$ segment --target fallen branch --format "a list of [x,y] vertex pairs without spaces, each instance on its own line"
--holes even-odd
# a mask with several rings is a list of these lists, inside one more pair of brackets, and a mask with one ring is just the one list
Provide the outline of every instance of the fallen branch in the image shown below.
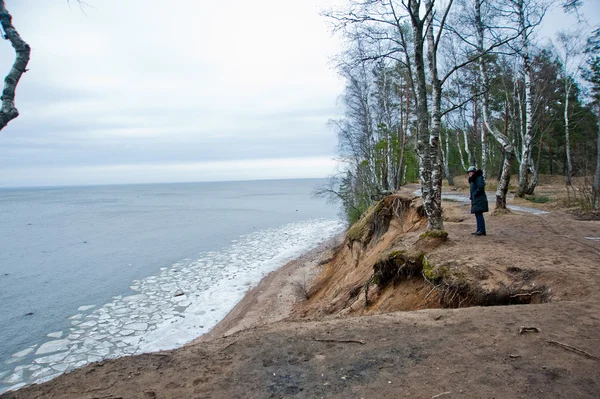
[[540,330],[536,327],[529,327],[521,326],[519,330],[519,334],[522,334],[526,332],[534,332],[538,333],[539,331]]
[[361,340],[354,340],[350,339],[348,340],[328,339],[324,339],[314,338],[315,341],[322,342],[329,342],[348,343],[357,343],[363,345],[365,344],[365,342]]
[[446,391],[448,392],[443,392],[439,394],[432,396],[431,399],[437,398],[441,396],[446,395],[451,393],[451,391]]
[[226,345],[226,346],[219,350],[220,352],[223,351],[238,342],[238,340],[236,340],[232,342]]
[[599,358],[587,352],[569,345],[557,341],[551,340],[547,340],[548,343],[562,348],[582,355],[589,358],[597,360]]
[[542,292],[540,291],[533,291],[529,293],[516,294],[509,297],[514,298],[524,296],[531,296],[535,294],[540,294],[541,296]]

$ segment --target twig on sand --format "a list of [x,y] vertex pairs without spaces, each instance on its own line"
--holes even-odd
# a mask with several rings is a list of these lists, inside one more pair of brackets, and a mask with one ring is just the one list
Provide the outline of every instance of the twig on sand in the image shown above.
[[348,343],[357,343],[363,345],[365,344],[365,342],[361,340],[356,340],[350,339],[346,340],[340,339],[324,339],[314,338],[315,341],[322,342],[329,342]]
[[538,333],[539,331],[540,330],[536,327],[531,327],[521,326],[519,330],[519,333],[520,335],[526,332],[534,332]]
[[451,391],[445,391],[447,392],[443,392],[439,394],[432,396],[431,399],[437,398],[441,396],[446,395],[451,393]]
[[551,340],[550,340],[545,341],[551,344],[562,348],[582,355],[589,358],[597,360],[599,358],[587,352],[569,345],[557,341]]
[[525,296],[531,296],[535,294],[540,294],[541,296],[542,292],[540,291],[533,291],[529,293],[524,293],[512,295],[511,294],[510,298],[515,298]]
[[220,352],[223,351],[233,345],[239,341],[237,340],[235,340],[225,346],[221,349],[219,350]]

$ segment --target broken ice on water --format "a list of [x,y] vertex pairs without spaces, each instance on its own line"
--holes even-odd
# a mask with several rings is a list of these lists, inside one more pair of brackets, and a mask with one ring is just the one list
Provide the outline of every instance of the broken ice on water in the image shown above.
[[17,389],[28,384],[45,382],[63,373],[90,363],[122,356],[176,348],[207,332],[227,314],[251,286],[259,282],[263,276],[341,231],[345,226],[341,221],[320,219],[289,224],[279,228],[256,232],[242,237],[220,252],[209,251],[199,254],[197,259],[177,262],[169,268],[163,266],[157,274],[131,283],[133,294],[126,296],[114,296],[113,301],[98,307],[94,304],[87,304],[79,307],[76,314],[68,318],[71,326],[68,330],[47,333],[48,341],[15,352],[4,366],[11,366],[6,372],[0,367],[0,393]]

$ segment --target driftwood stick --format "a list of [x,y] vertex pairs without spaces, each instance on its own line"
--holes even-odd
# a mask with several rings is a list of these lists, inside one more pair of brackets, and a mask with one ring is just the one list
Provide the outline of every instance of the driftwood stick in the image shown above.
[[513,298],[525,296],[531,296],[535,294],[542,294],[542,292],[540,291],[533,291],[529,293],[516,294],[509,297]]
[[356,340],[350,339],[346,340],[342,339],[326,339],[314,338],[315,341],[322,342],[329,342],[348,343],[357,343],[363,345],[365,344],[365,342],[361,340]]
[[220,352],[223,351],[238,342],[238,340],[235,340],[225,346],[221,349],[219,350]]
[[521,326],[519,330],[519,334],[522,334],[526,332],[535,332],[537,333],[541,331],[536,327],[533,327]]
[[434,399],[440,397],[444,395],[447,395],[451,393],[451,391],[445,391],[447,392],[443,392],[439,394],[432,396],[431,399]]
[[589,358],[597,360],[599,358],[587,352],[569,345],[557,341],[551,340],[550,340],[545,341],[551,344],[562,348],[582,355]]

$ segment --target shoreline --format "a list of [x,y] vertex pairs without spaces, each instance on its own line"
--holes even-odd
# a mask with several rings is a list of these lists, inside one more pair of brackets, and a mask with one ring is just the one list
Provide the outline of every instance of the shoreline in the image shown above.
[[320,267],[333,256],[336,248],[343,243],[345,236],[345,231],[335,235],[303,254],[263,277],[258,285],[249,290],[227,315],[208,332],[196,338],[184,346],[194,345],[203,342],[207,342],[226,337],[241,331],[256,328],[284,320],[290,316],[294,306],[301,299],[297,289],[298,284],[306,286],[320,271]]
[[[11,365],[2,376],[0,393],[37,383],[42,383],[90,363],[117,358],[113,355],[121,351],[121,357],[143,353],[149,353],[184,347],[215,330],[217,326],[230,319],[230,314],[248,299],[249,294],[261,291],[265,280],[273,277],[282,268],[293,268],[294,262],[300,260],[309,261],[319,249],[327,248],[330,241],[341,233],[336,222],[320,226],[316,231],[313,225],[309,230],[301,222],[293,224],[297,229],[285,234],[278,230],[267,230],[259,236],[248,235],[250,241],[236,241],[228,251],[224,252],[219,256],[232,259],[217,259],[215,254],[207,253],[208,258],[188,263],[176,263],[170,268],[163,268],[159,274],[131,282],[136,288],[134,295],[113,297],[113,301],[100,306],[82,306],[85,310],[70,318],[71,330],[35,347],[17,353],[10,358]],[[204,278],[196,273],[203,268],[210,267],[214,264],[229,265],[218,288],[211,293],[207,291],[193,292],[194,287],[207,284]],[[147,313],[153,309],[161,311],[167,306],[182,317],[161,317]],[[237,292],[240,296],[220,313],[211,311],[223,306],[223,300],[230,300]],[[149,291],[162,293],[164,302],[154,303]],[[286,297],[290,310],[294,300],[292,294]],[[265,249],[258,253],[249,246],[259,245]],[[252,279],[254,288],[240,290]],[[245,263],[245,253],[257,262]],[[132,329],[126,330],[130,326],[140,329],[145,328],[145,333]],[[300,245],[312,236],[310,245]],[[259,319],[263,320],[267,312],[264,308]],[[113,335],[102,335],[108,327]],[[270,292],[273,296],[279,289],[278,285]],[[35,351],[46,350],[43,357]],[[76,362],[78,367],[68,370]],[[186,306],[185,311],[177,308]]]

